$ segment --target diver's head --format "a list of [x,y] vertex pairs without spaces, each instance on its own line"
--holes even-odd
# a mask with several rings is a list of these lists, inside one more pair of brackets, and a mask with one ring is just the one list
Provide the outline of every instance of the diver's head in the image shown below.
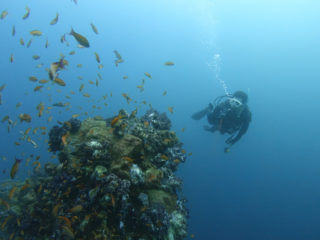
[[248,101],[248,96],[245,92],[241,91],[237,91],[231,96],[234,98],[239,99],[237,100],[241,101],[242,104],[246,104]]

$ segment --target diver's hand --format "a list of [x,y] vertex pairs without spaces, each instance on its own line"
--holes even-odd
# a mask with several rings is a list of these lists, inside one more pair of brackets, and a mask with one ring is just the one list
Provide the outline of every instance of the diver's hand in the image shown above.
[[229,137],[226,141],[226,143],[231,145],[234,144],[234,139],[231,137]]
[[207,125],[206,125],[202,127],[204,128],[203,129],[210,132],[214,132],[214,128]]

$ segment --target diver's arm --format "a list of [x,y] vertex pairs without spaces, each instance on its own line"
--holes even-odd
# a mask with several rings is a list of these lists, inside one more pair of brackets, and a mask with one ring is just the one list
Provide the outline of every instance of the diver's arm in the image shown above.
[[249,125],[251,121],[251,113],[249,112],[248,111],[247,116],[238,133],[236,137],[232,138],[232,137],[227,139],[226,143],[233,145],[234,144],[238,141],[239,141],[242,136],[243,135],[247,132]]

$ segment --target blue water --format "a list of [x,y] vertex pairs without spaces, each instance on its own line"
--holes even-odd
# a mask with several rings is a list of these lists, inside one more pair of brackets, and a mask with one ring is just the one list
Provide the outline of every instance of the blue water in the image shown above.
[[[307,240],[320,239],[320,197],[319,184],[320,180],[319,101],[320,78],[319,65],[320,47],[319,14],[320,2],[315,0],[249,1],[170,0],[109,1],[89,0],[78,0],[78,6],[68,0],[43,1],[3,0],[0,5],[0,11],[6,10],[10,13],[4,20],[0,20],[1,38],[1,70],[0,85],[5,83],[0,110],[0,119],[9,114],[11,120],[16,121],[20,112],[32,115],[32,123],[18,123],[8,134],[6,122],[0,124],[1,156],[5,156],[7,160],[1,160],[1,173],[5,168],[7,173],[1,175],[1,179],[7,179],[15,156],[25,159],[31,154],[39,157],[42,164],[50,159],[51,155],[47,150],[46,135],[30,135],[41,146],[35,150],[29,142],[20,141],[21,147],[13,144],[20,139],[19,131],[24,131],[29,127],[45,126],[49,130],[58,120],[66,121],[74,114],[81,114],[79,119],[86,119],[85,112],[90,116],[100,115],[106,117],[115,116],[121,107],[130,112],[138,106],[140,116],[149,107],[141,103],[144,99],[160,112],[167,112],[180,139],[192,155],[177,173],[184,179],[183,195],[187,196],[190,212],[189,231],[197,239],[240,240],[255,240],[288,239]],[[240,89],[249,93],[249,105],[253,118],[247,133],[226,155],[223,151],[226,137],[203,131],[206,120],[196,122],[190,118],[193,113],[204,107],[216,97],[224,94],[223,83],[231,93]],[[38,84],[27,80],[32,74],[41,79],[49,79],[45,70],[51,62],[58,61],[60,52],[65,55],[71,65],[59,75],[68,85],[63,87],[46,83],[40,93],[32,91]],[[66,36],[70,46],[60,43],[60,37],[72,28],[88,38],[91,48],[78,50],[76,41],[70,36]],[[46,108],[59,101],[72,103],[70,110],[54,108],[39,118],[35,107],[42,101]],[[44,34],[40,37],[34,37],[30,49],[20,45],[18,40],[22,37],[26,44],[32,36],[28,32],[39,28]],[[29,166],[22,165],[17,175],[17,179],[23,179],[32,168],[30,161]],[[118,50],[125,61],[115,68],[113,50]],[[99,71],[103,78],[98,87],[88,83],[89,79],[95,81]],[[93,53],[98,51],[104,68],[99,70]],[[29,18],[22,21],[26,4],[31,10]],[[53,26],[48,25],[58,11],[59,22]],[[126,93],[134,100],[129,105],[120,94]],[[145,90],[141,93],[137,87],[145,78]],[[91,21],[98,28],[99,34],[95,35],[90,26]],[[162,65],[166,61],[173,61],[176,66],[170,67]],[[10,36],[13,23],[16,29],[16,36]],[[85,87],[81,94],[78,90],[83,82]],[[36,54],[42,57],[36,61],[31,58]],[[15,58],[12,64],[9,60],[11,52]],[[41,69],[34,68],[39,63],[45,64]],[[146,77],[143,72],[150,72],[152,79]],[[174,109],[173,115],[167,111],[172,105]],[[72,50],[77,51],[74,56],[67,55]],[[90,93],[90,98],[83,97],[82,93]],[[49,49],[44,47],[47,38],[49,42]],[[17,102],[22,102],[22,107],[16,108]],[[101,109],[93,109],[92,105],[101,106]],[[75,68],[80,62],[84,68]],[[46,122],[51,115],[53,122]],[[219,54],[219,62],[213,58]],[[102,97],[108,94],[106,102]],[[125,75],[129,77],[125,80],[121,79]],[[161,95],[166,90],[167,96]]]

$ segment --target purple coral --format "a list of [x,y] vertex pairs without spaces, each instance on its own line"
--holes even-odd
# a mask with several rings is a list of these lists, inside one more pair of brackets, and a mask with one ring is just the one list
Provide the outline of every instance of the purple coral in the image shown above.
[[158,203],[154,203],[150,205],[150,206],[141,216],[139,221],[141,225],[146,231],[156,235],[159,237],[156,239],[163,239],[163,236],[166,235],[169,227],[170,219],[165,207]]
[[105,191],[109,193],[111,193],[119,197],[128,193],[130,189],[129,189],[131,184],[129,180],[121,179],[114,174],[110,173],[106,178],[106,184]]
[[71,118],[71,119],[63,124],[64,125],[60,127],[56,125],[52,127],[49,133],[49,150],[53,152],[59,151],[63,149],[62,137],[69,131],[72,133],[74,133],[78,131],[80,129],[81,125],[81,121],[74,118]]
[[70,124],[68,124],[65,122],[63,126],[64,127],[70,131],[71,133],[75,133],[80,129],[81,125],[81,121],[75,118],[72,118],[68,121],[66,121]]
[[169,130],[171,127],[171,122],[167,116],[166,113],[161,113],[161,114],[157,111],[153,109],[149,109],[146,113],[141,119],[143,120],[141,121],[146,121],[150,123],[155,129],[164,130]]
[[63,149],[63,146],[61,138],[67,133],[67,129],[63,128],[65,127],[60,127],[56,125],[53,127],[52,127],[49,133],[49,149],[52,153],[53,152],[59,151]]

